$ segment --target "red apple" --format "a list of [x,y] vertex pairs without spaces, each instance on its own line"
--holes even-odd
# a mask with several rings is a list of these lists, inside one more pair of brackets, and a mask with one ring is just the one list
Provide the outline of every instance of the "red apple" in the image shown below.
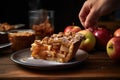
[[107,45],[106,49],[107,47],[107,53],[111,60],[112,59],[114,61],[120,61],[120,37],[113,37],[108,41]]
[[67,26],[64,30],[64,33],[70,32],[74,32],[75,33],[81,30],[82,29],[78,26],[72,25]]
[[81,30],[77,33],[80,33],[84,35],[85,37],[84,41],[83,39],[82,41],[79,48],[88,52],[92,51],[93,50],[96,43],[96,39],[92,32],[87,29],[83,30]]
[[120,28],[116,29],[114,32],[114,36],[119,37],[120,37]]
[[96,49],[101,50],[105,50],[106,48],[107,42],[108,42],[111,37],[112,39],[112,34],[108,29],[100,27],[96,28],[93,32],[93,33],[96,38]]

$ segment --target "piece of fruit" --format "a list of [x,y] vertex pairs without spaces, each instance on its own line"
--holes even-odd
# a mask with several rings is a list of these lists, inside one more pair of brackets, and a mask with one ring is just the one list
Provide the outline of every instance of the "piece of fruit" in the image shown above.
[[81,28],[80,27],[73,24],[74,25],[70,25],[68,26],[64,29],[64,33],[70,32],[74,32],[75,33],[81,30]]
[[100,27],[96,28],[93,32],[93,33],[96,38],[96,49],[101,50],[105,50],[106,48],[107,43],[110,39],[111,37],[112,39],[112,34],[108,29]]
[[114,32],[114,36],[119,37],[120,37],[120,28],[116,29]]
[[107,53],[110,58],[111,59],[116,62],[120,61],[120,37],[113,37],[108,41],[107,45],[106,50],[107,48]]
[[87,29],[83,30],[82,30],[77,33],[79,33],[83,34],[85,37],[84,41],[83,39],[82,41],[79,48],[84,50],[88,52],[94,49],[94,47],[96,43],[96,39],[92,32]]

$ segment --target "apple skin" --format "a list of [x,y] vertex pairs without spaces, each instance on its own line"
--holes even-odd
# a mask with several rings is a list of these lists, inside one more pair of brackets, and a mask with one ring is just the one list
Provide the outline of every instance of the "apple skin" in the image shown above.
[[112,37],[108,42],[106,47],[107,49],[107,53],[110,58],[111,59],[116,62],[120,61],[120,37]]
[[70,32],[74,32],[75,33],[81,30],[81,28],[79,26],[71,25],[69,26],[68,26],[64,29],[64,33]]
[[120,28],[116,29],[114,32],[114,36],[116,37],[120,37]]
[[97,50],[106,50],[106,46],[108,41],[112,38],[112,33],[108,30],[105,28],[100,27],[96,28],[93,32],[93,33],[96,39],[96,46],[95,46]]
[[92,32],[87,29],[83,30],[82,30],[77,33],[79,33],[83,34],[85,37],[84,41],[83,39],[82,41],[79,48],[88,52],[92,51],[93,50],[96,43],[96,39]]

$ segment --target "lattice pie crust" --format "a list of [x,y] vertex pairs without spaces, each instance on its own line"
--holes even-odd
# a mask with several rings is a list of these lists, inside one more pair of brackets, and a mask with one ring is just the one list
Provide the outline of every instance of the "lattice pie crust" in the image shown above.
[[82,34],[78,33],[69,33],[65,34],[62,32],[57,33],[59,34],[54,34],[49,37],[45,37],[41,40],[35,40],[33,44],[31,44],[31,52],[32,50],[31,56],[36,59],[41,59],[53,61],[59,62],[63,62],[62,63],[70,61],[75,55],[77,50],[78,50],[79,46],[81,42],[84,38],[84,36]]

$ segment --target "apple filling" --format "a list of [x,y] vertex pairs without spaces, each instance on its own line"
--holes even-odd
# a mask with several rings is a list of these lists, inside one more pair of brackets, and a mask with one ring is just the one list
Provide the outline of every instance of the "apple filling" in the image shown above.
[[81,42],[84,38],[84,36],[82,34],[78,33],[71,33],[65,34],[62,32],[57,33],[59,34],[54,34],[49,37],[45,37],[41,40],[35,40],[33,44],[31,46],[31,52],[32,50],[31,56],[36,59],[41,59],[53,61],[62,62],[67,62],[69,61],[75,56],[76,52],[78,49]]
[[5,22],[6,23],[0,23],[0,31],[4,31],[2,32],[6,31],[9,31],[14,29],[14,26],[11,25]]

